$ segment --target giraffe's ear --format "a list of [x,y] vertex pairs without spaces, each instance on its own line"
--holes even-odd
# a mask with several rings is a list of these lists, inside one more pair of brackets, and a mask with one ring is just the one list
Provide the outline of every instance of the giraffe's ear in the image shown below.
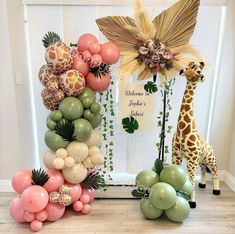
[[182,68],[179,73],[179,75],[183,75],[184,74],[184,70]]

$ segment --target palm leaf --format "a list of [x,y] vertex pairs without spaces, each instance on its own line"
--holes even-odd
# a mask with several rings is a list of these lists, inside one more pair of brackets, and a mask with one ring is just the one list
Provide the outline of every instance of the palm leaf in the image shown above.
[[104,178],[98,173],[100,172],[91,172],[85,179],[82,183],[82,186],[86,189],[90,189],[97,190],[101,188],[105,188],[106,186]]
[[138,41],[138,35],[132,33],[134,32],[130,29],[132,29],[136,27],[136,26],[133,19],[129,17],[115,16],[107,16],[109,17],[100,18],[96,20],[96,22],[100,30],[107,38],[109,40],[117,45],[121,51],[130,50],[136,50],[135,47],[137,45]]
[[71,121],[64,119],[63,119],[58,122],[56,127],[55,128],[56,133],[61,136],[64,140],[68,141],[72,141],[75,140],[74,132],[75,126],[74,128],[74,123]]
[[42,186],[48,181],[49,177],[47,173],[43,170],[40,168],[39,170],[33,169],[32,172],[32,181],[33,179],[32,185],[37,185]]
[[144,87],[145,91],[151,94],[157,92],[158,90],[157,86],[154,82],[150,81],[148,81],[147,84],[144,85]]
[[133,134],[139,127],[138,121],[133,117],[126,117],[128,118],[123,118],[122,120],[122,124],[125,131],[131,134]]
[[156,30],[155,39],[159,39],[163,43],[169,48],[171,48],[184,45],[188,43],[194,31],[196,23],[196,20],[200,3],[200,0],[181,0],[179,1],[156,17],[153,21]]

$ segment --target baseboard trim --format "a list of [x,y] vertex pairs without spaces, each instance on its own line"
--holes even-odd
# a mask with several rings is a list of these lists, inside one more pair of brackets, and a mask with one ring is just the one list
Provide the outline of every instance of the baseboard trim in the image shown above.
[[[228,171],[224,170],[219,170],[218,173],[219,179],[224,182],[230,187],[233,192],[235,192],[235,177],[231,175]],[[105,197],[108,195],[109,191],[113,196],[119,191],[119,195],[123,193],[124,194],[130,194],[131,188],[131,186],[122,186],[126,189],[124,189],[121,191],[120,192],[120,187],[118,188],[114,188],[115,186],[113,187],[107,190],[111,190],[104,193],[106,193],[105,196],[103,192],[98,192],[98,197]],[[0,192],[14,192],[14,191],[11,184],[11,180],[0,180]],[[206,179],[207,181],[211,180],[211,176],[209,174]],[[197,176],[197,181],[199,178],[199,176]]]

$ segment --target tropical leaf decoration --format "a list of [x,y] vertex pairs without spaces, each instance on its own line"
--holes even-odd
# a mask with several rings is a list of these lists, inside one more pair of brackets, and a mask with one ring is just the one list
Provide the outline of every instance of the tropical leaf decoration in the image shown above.
[[133,134],[137,129],[138,131],[139,126],[138,121],[133,117],[125,117],[127,118],[123,118],[122,121],[123,129],[127,132],[131,134]]
[[133,197],[139,199],[145,198],[149,197],[149,192],[150,191],[146,190],[135,189],[131,191]]
[[98,173],[100,172],[93,172],[89,173],[85,180],[82,182],[82,186],[86,189],[90,189],[97,190],[103,188],[107,187],[106,186],[104,178]]
[[32,185],[37,185],[42,186],[48,181],[49,177],[47,173],[43,170],[40,168],[39,170],[33,169],[32,172],[32,181],[33,179]]
[[134,19],[122,16],[108,16],[95,20],[100,30],[108,39],[119,47],[122,56],[118,74],[120,79],[125,80],[129,78],[131,74],[136,73],[138,80],[145,80],[157,74],[163,83],[169,78],[175,78],[178,74],[180,70],[187,66],[191,60],[198,61],[202,61],[202,56],[198,51],[188,44],[191,37],[194,31],[200,2],[200,0],[180,0],[157,16],[153,20],[148,16],[150,15],[147,10],[143,8],[139,0],[135,0],[135,10]]
[[160,177],[160,174],[163,169],[163,164],[162,160],[158,159],[156,159],[154,165],[154,170]]
[[43,45],[45,48],[50,47],[48,46],[56,42],[60,42],[62,41],[60,37],[57,33],[49,31],[47,34],[46,33],[42,40],[43,44]]
[[60,120],[57,124],[55,128],[56,133],[61,136],[64,140],[71,141],[75,140],[74,131],[74,123],[71,121],[65,119],[61,119],[63,120]]
[[157,92],[158,90],[157,86],[154,82],[150,81],[148,81],[147,84],[144,85],[144,87],[145,91],[151,94]]

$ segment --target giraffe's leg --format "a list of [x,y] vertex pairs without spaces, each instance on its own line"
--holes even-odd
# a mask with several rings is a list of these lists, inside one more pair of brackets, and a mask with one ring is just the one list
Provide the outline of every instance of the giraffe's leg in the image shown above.
[[206,166],[203,164],[200,165],[201,170],[201,174],[200,183],[198,184],[199,188],[200,188],[204,189],[206,186]]
[[220,191],[219,180],[217,172],[217,168],[216,159],[215,155],[212,149],[211,150],[211,151],[209,155],[207,156],[206,160],[206,164],[212,175],[213,181],[213,194],[216,195],[220,195]]
[[190,208],[196,208],[196,204],[195,191],[195,181],[196,171],[199,164],[199,154],[196,150],[189,155],[187,162],[187,168],[189,175],[189,179],[194,189],[190,200],[189,202]]
[[172,164],[181,165],[182,163],[182,161],[183,157],[182,157],[180,149],[179,144],[177,144],[176,139],[176,133],[173,138],[172,147]]

